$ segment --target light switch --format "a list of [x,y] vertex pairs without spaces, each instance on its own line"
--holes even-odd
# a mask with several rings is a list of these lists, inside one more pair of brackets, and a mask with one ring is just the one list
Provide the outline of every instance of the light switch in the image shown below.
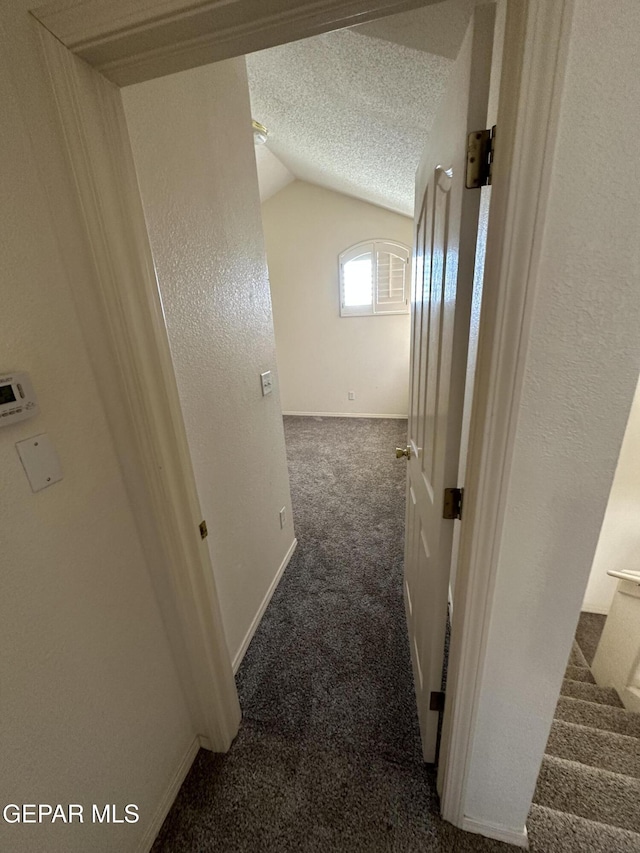
[[33,492],[37,492],[62,479],[62,472],[59,458],[56,450],[47,434],[41,434],[17,443],[16,448]]
[[260,374],[261,383],[262,391],[262,395],[265,396],[272,393],[272,380],[271,371],[267,371]]

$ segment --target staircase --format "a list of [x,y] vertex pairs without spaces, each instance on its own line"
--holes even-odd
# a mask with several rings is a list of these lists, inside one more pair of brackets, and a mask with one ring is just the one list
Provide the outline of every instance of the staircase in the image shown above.
[[536,839],[545,838],[544,853],[640,853],[640,715],[625,710],[615,690],[597,686],[578,643],[574,643],[541,768],[528,822],[532,848],[537,850]]

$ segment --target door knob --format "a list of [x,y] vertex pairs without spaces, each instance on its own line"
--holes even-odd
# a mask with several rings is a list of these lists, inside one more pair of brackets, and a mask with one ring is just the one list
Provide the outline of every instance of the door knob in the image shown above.
[[409,445],[404,448],[400,447],[396,447],[395,453],[398,459],[402,458],[403,456],[410,460],[411,456],[411,449]]

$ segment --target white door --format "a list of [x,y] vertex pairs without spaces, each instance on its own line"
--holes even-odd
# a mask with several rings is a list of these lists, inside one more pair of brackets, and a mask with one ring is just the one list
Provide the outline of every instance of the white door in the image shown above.
[[472,131],[485,128],[492,53],[495,6],[477,7],[454,67],[450,82],[417,173],[412,320],[411,393],[407,453],[407,520],[405,550],[405,599],[424,761],[435,762],[439,712],[430,709],[431,695],[441,690],[454,520],[443,520],[443,489],[457,486],[471,306],[473,292],[480,189],[465,189],[467,135]]

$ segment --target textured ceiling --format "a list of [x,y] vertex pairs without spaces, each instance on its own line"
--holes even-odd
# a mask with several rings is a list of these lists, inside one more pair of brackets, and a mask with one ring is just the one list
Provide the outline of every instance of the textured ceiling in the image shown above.
[[410,215],[413,211],[414,175],[469,16],[472,0],[449,0],[445,3],[349,29],[341,30],[248,55],[247,60],[253,117],[269,128],[268,148],[295,177]]

